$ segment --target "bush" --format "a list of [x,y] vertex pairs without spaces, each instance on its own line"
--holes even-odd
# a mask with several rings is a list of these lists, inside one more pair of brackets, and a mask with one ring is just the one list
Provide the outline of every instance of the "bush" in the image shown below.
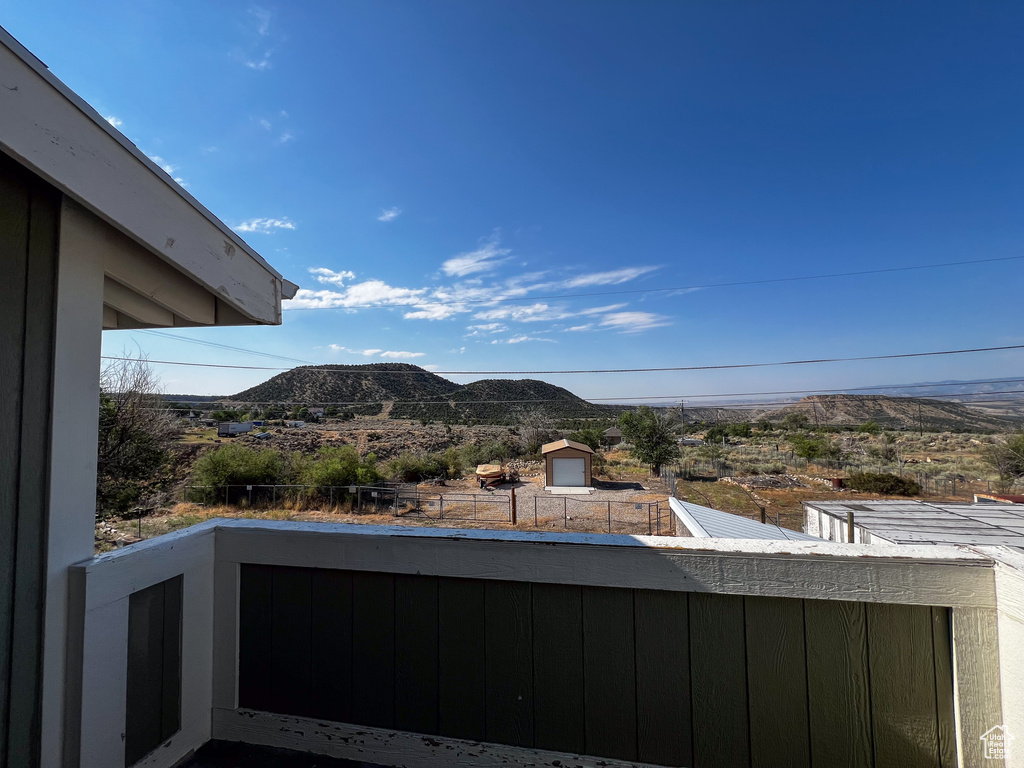
[[865,473],[851,474],[845,481],[845,485],[850,489],[884,495],[917,496],[921,491],[920,486],[913,480],[888,473]]
[[404,452],[387,463],[385,470],[387,476],[392,479],[403,482],[421,482],[421,481],[448,477],[448,468],[445,463],[443,454],[437,453],[420,453]]
[[795,454],[812,461],[823,459],[837,461],[842,459],[843,453],[840,447],[835,443],[823,437],[813,437],[800,433],[790,436],[789,441]]
[[212,486],[235,485],[269,485],[281,483],[283,474],[284,462],[280,453],[272,449],[253,450],[239,444],[230,444],[204,454],[195,463],[192,475],[193,483],[200,485]]
[[302,484],[325,488],[334,486],[365,485],[373,484],[381,479],[376,467],[376,456],[371,453],[362,460],[353,446],[342,446],[340,447],[323,447],[316,456],[303,467],[300,476]]
[[877,422],[873,420],[868,420],[859,426],[857,430],[858,433],[864,433],[872,435],[878,435],[881,431],[881,429]]
[[599,450],[603,436],[603,431],[597,427],[586,427],[572,432],[568,435],[568,439],[586,445],[595,451]]

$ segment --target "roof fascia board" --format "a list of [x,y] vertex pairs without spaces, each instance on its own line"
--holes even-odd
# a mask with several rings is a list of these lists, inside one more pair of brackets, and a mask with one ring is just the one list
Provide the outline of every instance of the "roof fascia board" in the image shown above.
[[0,71],[4,88],[0,89],[0,148],[116,228],[214,293],[247,317],[260,323],[280,324],[282,298],[294,295],[295,285],[286,280],[236,234],[194,198],[59,79],[0,26]]

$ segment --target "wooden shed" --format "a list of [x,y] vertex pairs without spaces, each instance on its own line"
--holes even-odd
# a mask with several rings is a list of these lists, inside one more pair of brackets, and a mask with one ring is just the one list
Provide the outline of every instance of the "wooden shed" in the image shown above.
[[545,461],[545,484],[550,487],[589,487],[592,483],[591,469],[593,450],[587,445],[566,439],[562,439],[542,446],[542,451]]

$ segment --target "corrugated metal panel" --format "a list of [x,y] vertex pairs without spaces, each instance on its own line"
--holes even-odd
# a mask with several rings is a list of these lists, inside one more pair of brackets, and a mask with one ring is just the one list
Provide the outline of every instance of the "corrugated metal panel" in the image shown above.
[[848,512],[852,511],[855,517],[855,526],[859,531],[872,533],[879,538],[897,543],[914,543],[980,545],[999,545],[1024,547],[1024,506],[1012,504],[984,503],[979,504],[930,502],[911,500],[883,501],[834,502],[806,502],[806,508],[822,513],[835,523],[845,523]]
[[675,499],[669,499],[670,505],[677,517],[695,538],[721,538],[767,540],[802,540],[821,541],[818,537],[771,525],[767,525],[732,514]]

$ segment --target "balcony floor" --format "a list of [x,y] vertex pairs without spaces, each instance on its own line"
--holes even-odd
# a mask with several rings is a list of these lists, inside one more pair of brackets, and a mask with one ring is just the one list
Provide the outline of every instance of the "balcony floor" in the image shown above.
[[177,768],[386,768],[376,764],[332,758],[326,756],[268,747],[232,742],[212,740],[199,749],[191,758],[180,764]]

